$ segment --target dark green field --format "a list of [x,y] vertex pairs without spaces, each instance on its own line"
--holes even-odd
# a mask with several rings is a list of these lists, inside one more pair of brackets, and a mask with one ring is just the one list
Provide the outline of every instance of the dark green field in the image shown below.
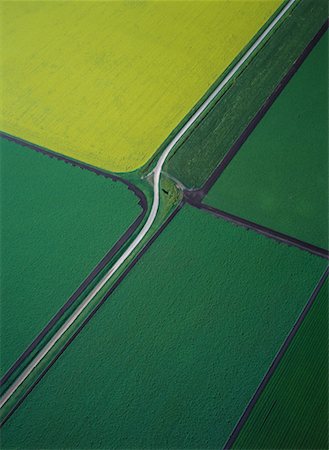
[[327,132],[328,118],[327,108],[328,104],[328,71],[327,67],[328,39],[327,33],[316,46],[306,60],[225,170],[205,199],[206,203],[231,213],[323,248],[328,248],[328,136]]
[[284,245],[218,219],[204,212],[185,206],[172,221],[103,306],[5,425],[2,431],[2,448],[201,448],[218,448],[222,447],[309,297],[326,265],[325,260],[295,248]]
[[1,297],[1,369],[3,374],[69,297],[136,218],[141,211],[137,197],[122,184],[70,165],[1,138]]
[[[202,122],[198,124],[170,158],[166,171],[189,188],[200,188],[213,171],[278,84],[326,20],[328,16],[328,5],[327,0],[301,0],[282,23],[269,40],[258,52],[256,57],[252,59],[226,92],[218,101]],[[327,58],[323,62],[324,68]],[[325,115],[321,120],[326,120]]]
[[283,448],[296,449],[326,449],[328,444],[328,326],[328,280],[320,291],[312,307],[287,350],[277,369],[267,385],[237,439],[233,448],[242,449],[279,449]]

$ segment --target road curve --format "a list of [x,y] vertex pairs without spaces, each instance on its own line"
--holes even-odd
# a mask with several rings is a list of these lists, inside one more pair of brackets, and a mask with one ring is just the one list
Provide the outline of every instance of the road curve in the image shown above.
[[253,44],[237,62],[228,73],[217,87],[200,106],[176,135],[164,150],[159,159],[153,171],[154,194],[153,201],[149,217],[140,232],[123,254],[71,315],[50,340],[35,357],[21,374],[7,390],[2,397],[0,403],[1,409],[23,382],[27,379],[30,374],[49,352],[80,315],[92,300],[104,286],[113,276],[142,241],[152,227],[158,212],[159,204],[160,179],[163,166],[169,154],[178,142],[193,125],[200,116],[223,89],[243,65],[257,49],[281,19],[297,0],[289,0],[285,6],[277,15]]

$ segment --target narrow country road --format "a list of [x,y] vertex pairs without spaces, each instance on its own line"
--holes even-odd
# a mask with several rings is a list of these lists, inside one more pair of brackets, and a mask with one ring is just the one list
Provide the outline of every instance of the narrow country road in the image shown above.
[[241,58],[232,68],[217,87],[201,105],[180,130],[164,150],[157,163],[153,171],[154,193],[153,201],[149,217],[138,235],[118,260],[109,270],[103,278],[94,288],[66,321],[30,363],[4,394],[0,402],[0,409],[4,405],[55,345],[58,341],[76,320],[92,300],[113,276],[143,240],[151,228],[156,218],[159,207],[159,203],[160,179],[163,166],[169,154],[175,146],[211,103],[218,95],[244,64],[253,54],[277,24],[297,0],[290,0],[285,6],[277,15]]

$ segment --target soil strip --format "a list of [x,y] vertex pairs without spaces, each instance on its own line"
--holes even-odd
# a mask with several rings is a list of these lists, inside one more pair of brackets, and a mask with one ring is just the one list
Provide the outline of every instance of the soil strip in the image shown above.
[[185,195],[186,201],[192,206],[210,213],[217,217],[221,218],[225,220],[248,229],[251,229],[258,233],[288,245],[294,246],[311,253],[324,258],[329,259],[329,254],[328,250],[318,247],[271,229],[250,221],[218,209],[208,205],[206,205],[193,198],[191,199],[189,195]]

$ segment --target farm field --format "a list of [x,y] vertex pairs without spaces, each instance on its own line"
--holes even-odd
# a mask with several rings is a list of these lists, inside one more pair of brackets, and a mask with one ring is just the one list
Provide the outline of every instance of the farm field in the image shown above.
[[139,199],[123,184],[57,160],[2,138],[0,142],[1,160],[1,345],[1,367],[2,375],[31,342],[52,317],[141,213],[141,209],[138,203]]
[[234,80],[224,95],[220,96],[215,105],[180,144],[170,157],[166,167],[166,171],[188,188],[202,188],[207,179],[240,136],[247,126],[311,40],[328,18],[328,7],[327,0],[298,1],[292,12],[285,18],[267,43],[259,49],[256,57],[251,59],[246,67]]
[[328,279],[327,279],[301,326],[274,374],[260,397],[233,447],[237,449],[258,448],[267,449],[282,448],[305,449],[326,449],[328,444],[328,410],[327,406],[328,384]]
[[2,429],[2,448],[14,448],[53,448],[222,448],[236,423],[308,299],[326,266],[326,260],[295,248],[284,245],[218,219],[209,214],[186,205],[141,258],[139,262],[36,387]]
[[205,198],[206,203],[225,211],[323,248],[328,249],[328,136],[327,132],[328,78],[327,60],[328,48],[328,34],[326,33],[279,96],[256,128],[251,134]]
[[7,133],[101,168],[116,172],[132,171],[145,164],[162,143],[281,4],[281,0],[234,2],[227,0],[218,2],[81,2],[78,9],[75,2],[2,2],[2,111],[0,128]]
[[0,195],[0,318],[1,340],[0,447],[5,450],[78,449],[167,450],[172,449],[311,450],[328,448],[328,183],[328,0],[163,0],[75,2],[4,0],[0,7],[1,32]]

